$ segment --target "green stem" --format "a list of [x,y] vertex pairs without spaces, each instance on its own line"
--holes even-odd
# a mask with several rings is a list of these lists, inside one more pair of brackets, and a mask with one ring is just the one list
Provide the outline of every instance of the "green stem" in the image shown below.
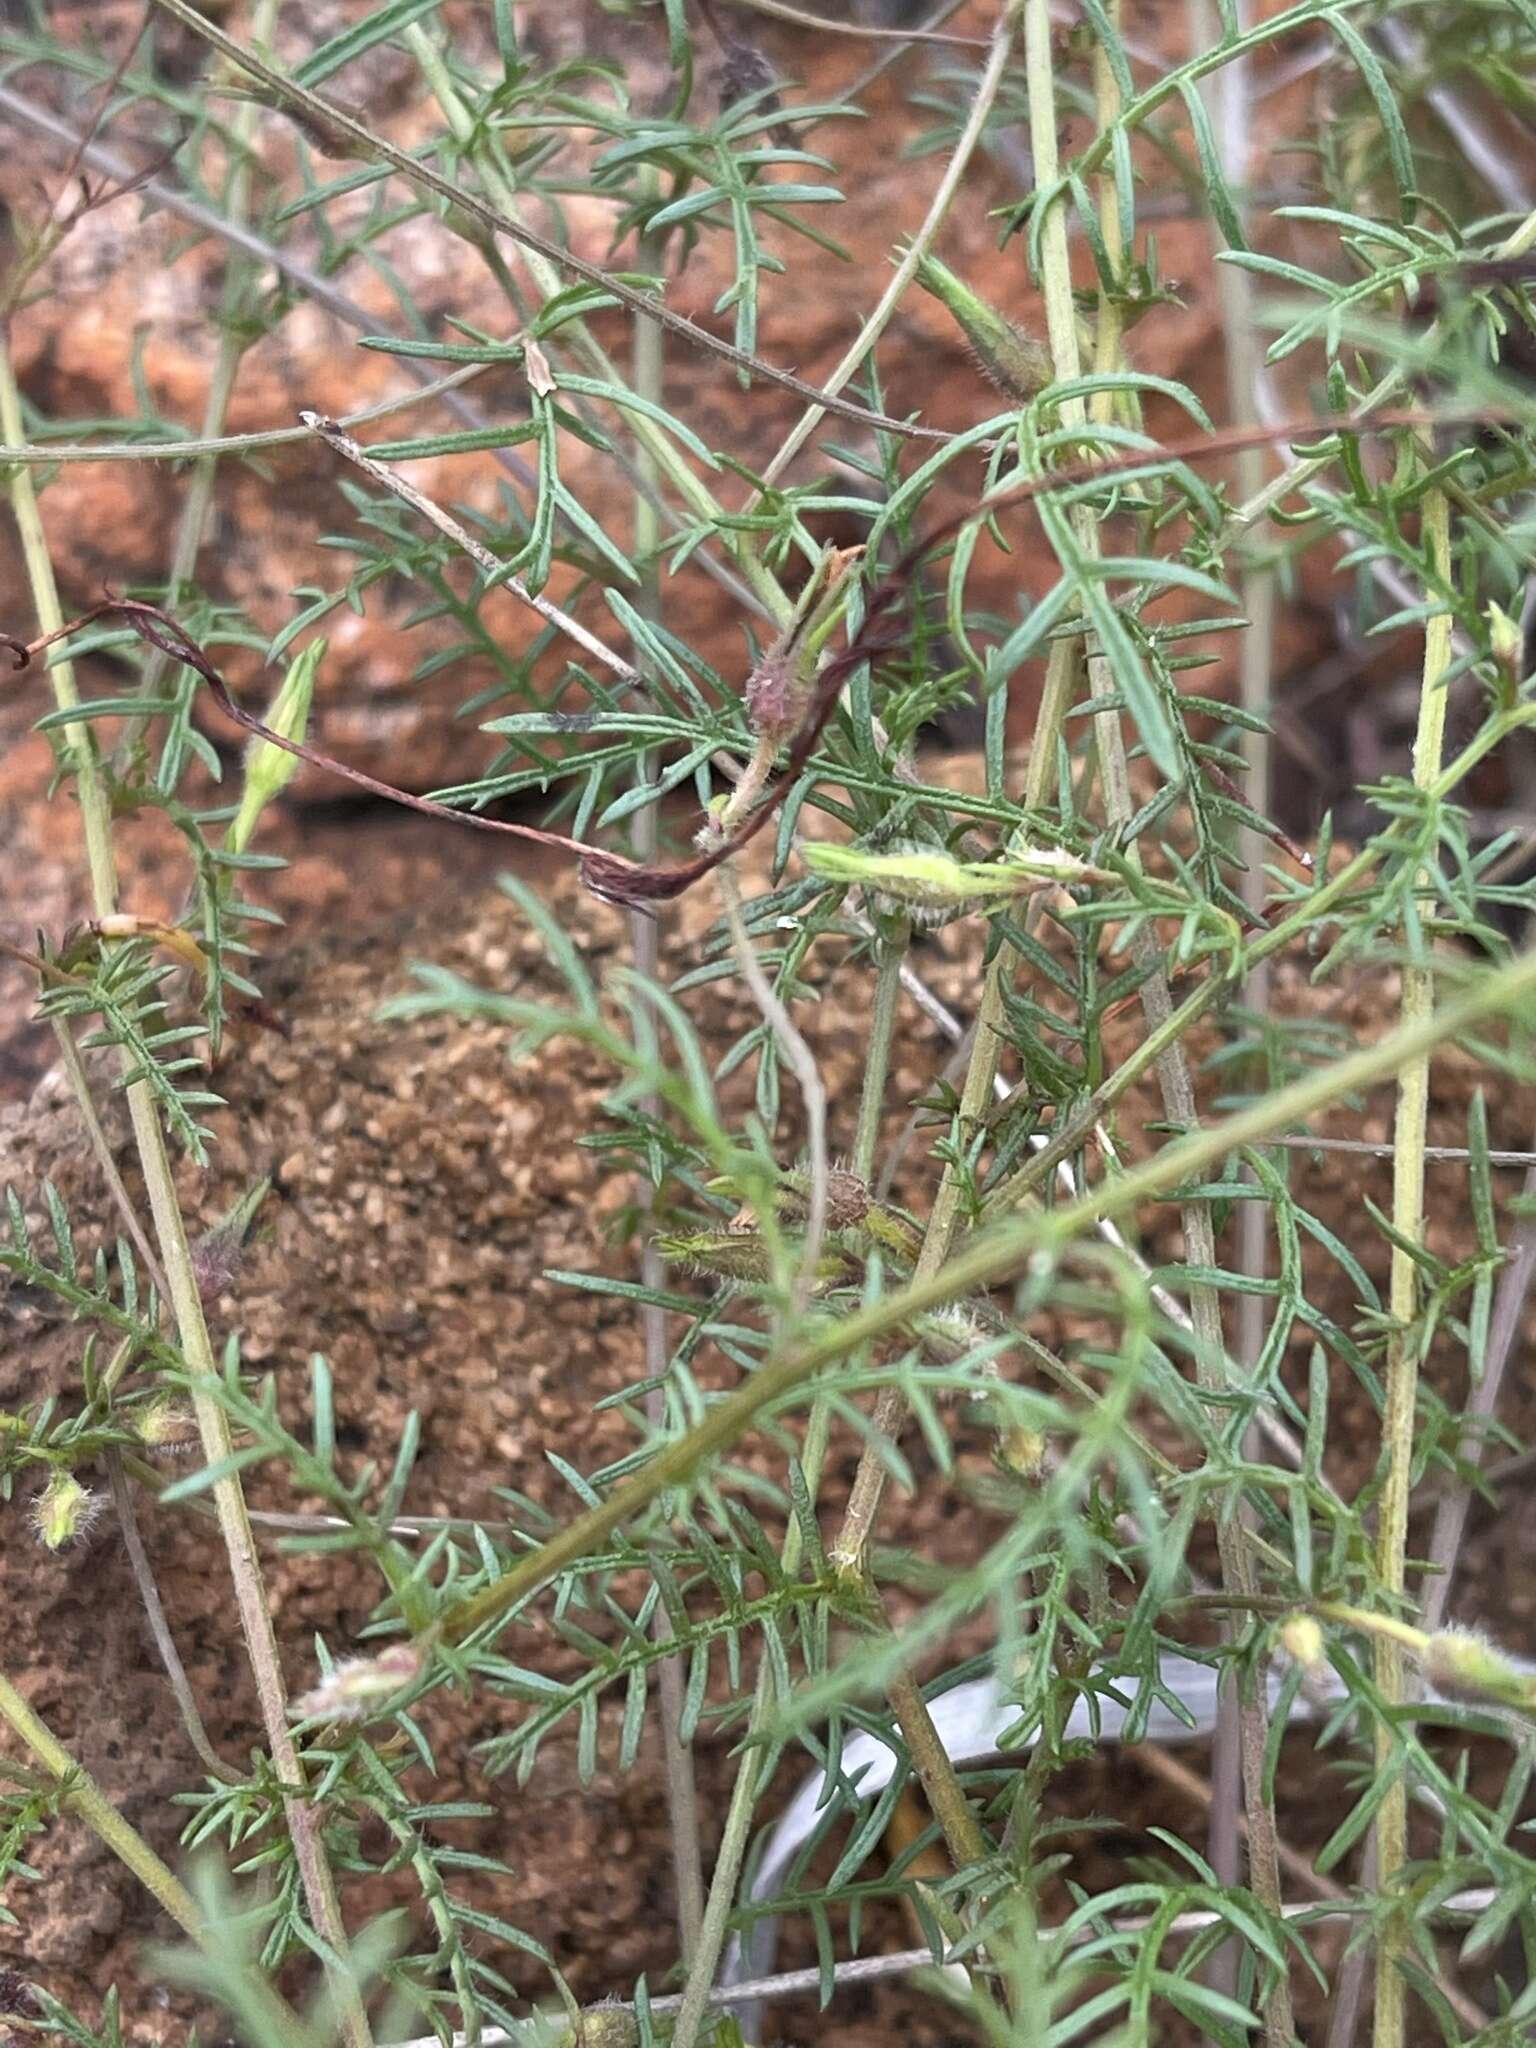
[[[372,2048],[367,2017],[347,1961],[346,1936],[320,1830],[319,1815],[307,1798],[303,1769],[289,1729],[287,1697],[271,1618],[239,1477],[228,1469],[213,1490],[273,1764],[286,1790],[285,1811],[314,1927],[339,1959],[335,1979],[352,2048]],[[181,1352],[193,1380],[193,1400],[207,1463],[227,1468],[234,1456],[226,1413],[205,1385],[218,1371],[192,1264],[190,1246],[154,1096],[146,1081],[128,1083],[126,1094]],[[96,917],[107,917],[117,908],[117,880],[112,846],[110,802],[90,728],[83,724],[63,727],[76,775]],[[29,471],[15,471],[8,484],[39,625],[45,634],[57,630],[63,620],[47,544]],[[0,333],[0,435],[13,440],[21,437],[20,401],[6,335]],[[56,661],[48,671],[56,702],[62,709],[78,706],[80,699],[71,663]]]
[[[1388,1596],[1404,1593],[1406,1546],[1415,1434],[1418,1363],[1418,1269],[1410,1248],[1424,1242],[1424,1148],[1430,1092],[1428,1050],[1400,1069],[1394,1141],[1393,1240],[1389,1286],[1391,1330],[1387,1348],[1383,1446],[1387,1466],[1379,1514],[1376,1567]],[[1412,779],[1419,790],[1430,791],[1439,779],[1447,702],[1445,678],[1452,661],[1452,617],[1441,610],[1427,622]],[[1408,1948],[1405,1932],[1389,1926],[1378,1946],[1373,2040],[1376,2048],[1401,2048],[1405,2039],[1407,1983],[1400,1966]],[[1407,1786],[1399,1772],[1382,1802],[1376,1822],[1377,1884],[1388,1894],[1407,1854]],[[1427,492],[1422,511],[1424,538],[1436,577],[1447,583],[1452,567],[1449,505],[1443,491]],[[1374,1674],[1387,1714],[1404,1699],[1405,1674],[1402,1646],[1389,1635],[1379,1633],[1374,1642]],[[1433,1013],[1433,971],[1426,957],[1404,967],[1401,1012],[1405,1025],[1420,1024]],[[1376,1728],[1377,1767],[1386,1772],[1397,1740],[1394,1728],[1384,1719]]]

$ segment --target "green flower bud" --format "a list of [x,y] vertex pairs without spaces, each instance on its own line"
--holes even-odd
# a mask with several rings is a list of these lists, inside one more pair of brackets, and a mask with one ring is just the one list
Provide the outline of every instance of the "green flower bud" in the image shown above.
[[558,2038],[554,2048],[635,2048],[640,2039],[640,2030],[633,2008],[615,2002],[585,2008],[580,2011],[575,2023]]
[[1055,848],[1014,851],[998,862],[963,862],[931,844],[904,843],[879,854],[830,842],[805,842],[800,851],[810,872],[835,882],[854,884],[900,905],[915,922],[935,923],[983,909],[986,905],[1053,883],[1067,884],[1099,878],[1099,871]]
[[55,1552],[80,1539],[87,1533],[99,1514],[101,1504],[99,1498],[88,1490],[69,1472],[60,1470],[53,1473],[43,1491],[33,1503],[32,1518],[37,1535],[46,1548]]
[[1314,1673],[1321,1671],[1325,1663],[1323,1630],[1311,1615],[1297,1613],[1289,1616],[1282,1625],[1279,1634],[1281,1646],[1291,1658],[1307,1672]]
[[1051,382],[1054,370],[1047,349],[1017,328],[935,257],[923,256],[915,273],[918,284],[947,307],[970,343],[977,364],[988,378],[1007,396],[1025,403]]
[[[655,1246],[664,1259],[710,1277],[765,1285],[772,1277],[771,1262],[765,1240],[749,1229],[657,1237]],[[834,1247],[827,1247],[818,1257],[814,1277],[818,1290],[847,1283],[858,1277],[855,1261]]]
[[[225,841],[230,851],[243,853],[252,839],[261,811],[290,783],[299,766],[299,757],[259,736],[252,738],[245,756],[244,786],[240,806]],[[317,671],[328,646],[323,637],[310,642],[292,661],[264,723],[282,737],[302,744],[306,734]]]
[[1475,1702],[1486,1701],[1528,1712],[1536,1712],[1536,1682],[1483,1637],[1467,1629],[1448,1628],[1429,1636],[1421,1658],[1426,1677],[1443,1694]]

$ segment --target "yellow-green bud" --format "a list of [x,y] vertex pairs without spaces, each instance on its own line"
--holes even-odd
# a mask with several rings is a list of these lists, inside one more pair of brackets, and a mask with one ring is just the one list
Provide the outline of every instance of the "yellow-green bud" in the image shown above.
[[56,1551],[81,1538],[87,1533],[100,1512],[100,1501],[69,1472],[60,1470],[53,1473],[43,1491],[33,1503],[32,1516],[37,1535],[47,1549]]
[[1429,1636],[1421,1658],[1426,1677],[1442,1694],[1473,1701],[1488,1701],[1527,1712],[1536,1712],[1536,1680],[1524,1673],[1485,1638],[1467,1629],[1448,1628]]
[[[244,785],[240,806],[225,841],[232,852],[243,852],[252,839],[261,811],[290,783],[299,766],[299,757],[259,736],[252,739],[245,755]],[[309,643],[293,660],[264,722],[275,734],[300,744],[305,739],[317,671],[328,646],[322,636]]]
[[[655,1247],[667,1261],[690,1268],[706,1276],[759,1284],[768,1282],[773,1274],[766,1240],[751,1230],[719,1231],[657,1237]],[[826,1247],[818,1257],[814,1277],[818,1290],[848,1283],[857,1277],[858,1268],[853,1259],[834,1247]]]
[[158,1395],[134,1413],[133,1426],[136,1434],[147,1449],[164,1453],[179,1453],[190,1450],[198,1441],[197,1427],[190,1408],[184,1403],[166,1395]]
[[1014,1477],[1030,1481],[1038,1479],[1045,1466],[1047,1439],[1043,1432],[1028,1425],[1012,1423],[1000,1429],[994,1442],[993,1456],[998,1468]]
[[979,367],[1004,394],[1024,403],[1051,382],[1053,371],[1048,351],[1014,325],[936,258],[923,256],[915,275],[920,286],[945,305],[970,343]]
[[633,2009],[618,2002],[582,2008],[574,2024],[559,2037],[555,2048],[635,2048],[640,2038],[640,2029]]
[[1495,602],[1490,601],[1486,606],[1485,615],[1489,630],[1491,652],[1502,668],[1518,680],[1522,659],[1523,637],[1520,625]]
[[987,904],[1054,883],[1069,884],[1098,878],[1099,871],[1055,848],[1015,850],[999,862],[962,862],[935,846],[906,842],[879,854],[830,842],[804,842],[800,852],[810,872],[834,882],[856,884],[899,905],[917,922],[938,922],[984,908]]
[[1297,1613],[1289,1616],[1282,1625],[1279,1634],[1281,1646],[1294,1661],[1309,1673],[1316,1673],[1325,1666],[1323,1630],[1311,1615]]

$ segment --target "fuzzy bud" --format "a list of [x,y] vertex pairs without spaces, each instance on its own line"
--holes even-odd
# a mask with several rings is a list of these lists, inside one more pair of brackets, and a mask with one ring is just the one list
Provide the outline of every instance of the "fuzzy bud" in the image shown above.
[[132,1420],[135,1433],[146,1449],[163,1454],[179,1455],[193,1448],[200,1441],[195,1420],[187,1406],[169,1396],[157,1396],[136,1412]]
[[1099,871],[1055,848],[1018,850],[995,862],[964,862],[931,843],[901,842],[882,852],[871,852],[831,842],[807,842],[800,850],[810,872],[830,881],[856,885],[902,909],[914,922],[933,925],[985,909],[990,904],[1054,883],[1067,884],[1099,878]]
[[[765,1240],[753,1230],[737,1225],[724,1232],[697,1232],[656,1238],[656,1250],[669,1262],[689,1268],[705,1276],[765,1285],[772,1279],[772,1264]],[[818,1290],[849,1283],[858,1276],[855,1262],[835,1247],[828,1247],[818,1256],[814,1278]]]
[[1013,1423],[1000,1429],[993,1445],[993,1458],[998,1468],[1011,1476],[1031,1482],[1039,1479],[1044,1467],[1048,1442],[1043,1432],[1027,1425]]
[[1004,395],[1025,403],[1050,383],[1054,372],[1048,351],[1010,322],[937,259],[927,255],[920,260],[916,274],[918,284],[945,305],[969,341],[978,366]]
[[1536,1711],[1536,1680],[1523,1672],[1485,1638],[1468,1629],[1448,1628],[1429,1636],[1422,1654],[1423,1669],[1429,1682],[1445,1696],[1475,1702],[1490,1702],[1529,1712]]
[[239,1234],[226,1228],[215,1228],[198,1238],[190,1247],[190,1260],[199,1295],[205,1305],[212,1303],[229,1290],[238,1276],[244,1257],[244,1244]]
[[635,2048],[640,2039],[640,2029],[633,2009],[615,2001],[581,2009],[573,2025],[559,2037],[556,2048]]
[[[244,786],[238,812],[230,827],[225,844],[234,852],[243,852],[249,844],[263,808],[280,794],[297,772],[300,757],[260,737],[253,737],[246,752]],[[305,741],[317,671],[328,646],[322,636],[309,643],[293,660],[264,722],[275,733],[298,744]]]
[[32,1504],[32,1520],[39,1539],[48,1550],[57,1551],[83,1538],[95,1522],[101,1510],[101,1499],[83,1486],[71,1473],[61,1470],[53,1473],[43,1491]]
[[[867,1184],[847,1168],[833,1166],[827,1173],[826,1200],[826,1224],[829,1229],[838,1230],[854,1229],[865,1223],[870,1211],[871,1199]],[[789,1220],[803,1221],[808,1213],[811,1187],[809,1176],[796,1174],[787,1178],[779,1197],[779,1213]]]
[[1324,1642],[1323,1630],[1311,1615],[1296,1613],[1286,1618],[1279,1631],[1279,1641],[1285,1652],[1308,1674],[1317,1674],[1325,1668]]
[[744,698],[752,728],[759,737],[779,744],[797,730],[809,707],[824,639],[846,606],[850,588],[849,578],[862,556],[863,548],[825,549],[796,605],[794,615],[782,634],[762,656],[747,679]]
[[405,1688],[419,1676],[425,1662],[421,1651],[412,1643],[399,1641],[373,1656],[349,1659],[339,1664],[315,1687],[292,1703],[292,1712],[299,1718],[323,1718],[332,1722],[354,1722],[366,1719],[380,1704]]

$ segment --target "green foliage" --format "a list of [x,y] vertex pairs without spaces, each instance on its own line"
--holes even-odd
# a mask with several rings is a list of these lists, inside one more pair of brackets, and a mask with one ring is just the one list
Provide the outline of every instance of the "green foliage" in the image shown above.
[[[644,859],[681,815],[708,840],[763,796],[782,797],[761,888],[718,876],[717,917],[688,970],[597,978],[539,892],[509,880],[551,975],[527,987],[484,989],[426,958],[382,1012],[504,1028],[509,1058],[577,1045],[612,1076],[583,1147],[633,1178],[631,1276],[558,1272],[649,1336],[645,1377],[609,1396],[631,1433],[606,1467],[551,1458],[565,1513],[512,1496],[503,1520],[412,1520],[418,1418],[379,1466],[356,1466],[338,1420],[339,1395],[312,1352],[306,1424],[283,1378],[243,1365],[237,1329],[216,1371],[126,1245],[79,1245],[51,1186],[10,1196],[0,1266],[26,1308],[82,1327],[78,1373],[58,1392],[0,1416],[0,1494],[19,1515],[105,1465],[169,1513],[217,1515],[250,1598],[260,1568],[230,1538],[243,1481],[293,1496],[286,1547],[375,1575],[361,1652],[321,1642],[319,1684],[293,1705],[308,1836],[270,1728],[248,1768],[179,1793],[203,1930],[165,1969],[254,2041],[278,1972],[323,1971],[293,2041],[361,2043],[347,1987],[368,1986],[389,2038],[730,2044],[740,2029],[696,2004],[727,1928],[794,1913],[810,1925],[825,2003],[869,1910],[899,1898],[952,1970],[927,1982],[995,2044],[1169,2038],[1181,2026],[1217,2043],[1288,2039],[1286,1986],[1335,1989],[1308,1913],[1285,1914],[1255,1867],[1227,1884],[1182,1835],[1158,1830],[1124,1883],[1090,1892],[1075,1838],[1095,1827],[1067,1772],[1112,1701],[1135,1740],[1155,1707],[1186,1713],[1170,1661],[1193,1650],[1261,1700],[1267,1668],[1284,1674],[1268,1730],[1251,1703],[1249,1829],[1274,1810],[1280,1736],[1302,1677],[1287,1617],[1316,1622],[1332,1677],[1321,1741],[1336,1820],[1314,1860],[1350,1886],[1355,1940],[1395,1955],[1415,2023],[1454,2042],[1516,2038],[1532,1991],[1484,1973],[1490,2027],[1471,2032],[1454,1970],[1536,1952],[1526,1735],[1499,1790],[1469,1773],[1467,1733],[1508,1737],[1519,1690],[1417,1707],[1384,1688],[1357,1641],[1407,1625],[1381,1528],[1401,1463],[1456,1489],[1489,1425],[1510,1225],[1517,1212],[1490,1162],[1500,1098],[1536,1080],[1529,1014],[1483,1017],[1461,1051],[1481,1082],[1466,1118],[1464,1226],[1431,1247],[1413,1205],[1316,1203],[1283,1091],[1324,1078],[1359,1027],[1346,1006],[1483,986],[1527,941],[1536,884],[1519,830],[1489,822],[1477,772],[1529,745],[1534,228],[1460,146],[1445,93],[1530,116],[1526,2],[1432,7],[1376,19],[1343,0],[1307,0],[1251,25],[1227,4],[1152,72],[1103,0],[1053,44],[1042,0],[989,14],[990,47],[894,45],[843,97],[776,77],[750,9],[612,3],[624,59],[547,57],[516,11],[412,0],[353,9],[296,62],[273,13],[194,78],[227,13],[167,1],[118,70],[117,54],[34,0],[0,26],[0,70],[38,70],[160,139],[166,180],[229,245],[204,439],[160,413],[141,362],[135,412],[49,420],[18,404],[46,528],[55,466],[81,441],[188,476],[188,515],[151,593],[202,644],[245,647],[307,684],[342,614],[390,609],[402,677],[474,669],[461,716],[494,737],[482,769],[436,793],[466,811],[528,806],[574,839]],[[41,1008],[207,1166],[206,1079],[234,1010],[259,1000],[260,832],[293,766],[205,808],[221,759],[196,719],[198,674],[154,642],[99,630],[72,651],[111,658],[114,692],[38,719],[90,818],[158,811],[187,855],[184,913],[170,927],[50,936],[34,962]],[[196,581],[217,462],[264,460],[222,417],[249,351],[366,274],[369,311],[340,304],[362,345],[460,408],[451,426],[396,401],[368,452],[397,472],[479,458],[499,492],[454,509],[493,562],[470,562],[377,473],[341,480],[335,572],[269,638]],[[563,1746],[583,1784],[706,1734],[734,1747],[738,1785],[726,1813],[702,1812],[717,1886],[683,1997],[612,1984],[634,2015],[579,2010],[526,1871],[455,1844],[455,1825],[513,1812]],[[1202,671],[1258,640],[1266,590],[1339,577],[1360,642],[1416,648],[1449,625],[1450,748],[1433,760],[1389,760],[1354,792],[1364,832],[1337,848],[1253,788],[1276,678],[1235,701]],[[1291,466],[1281,486],[1214,461],[1205,387],[1138,364],[1150,310],[1179,301],[1146,226],[1150,199],[1200,211],[1220,243],[1232,394],[1246,409],[1236,324],[1264,336],[1265,403],[1310,393],[1315,412],[1274,438]],[[890,272],[869,276],[837,238],[839,213],[882,149],[858,102],[899,46],[910,162],[949,180]],[[839,417],[775,452],[758,424],[810,371],[759,357],[775,291],[846,295],[856,343],[824,398]],[[934,292],[1012,403],[951,434],[888,411],[892,371]],[[1302,196],[1262,197],[1209,96],[1309,48],[1322,71],[1310,125],[1281,154]],[[913,1088],[887,1073],[902,971],[922,977],[971,933],[970,1051]],[[947,1761],[913,1710],[911,1667],[941,1664],[932,1699],[985,1670],[1005,1697],[1009,1768]],[[1280,1101],[1187,1179],[1121,1211],[1128,1164],[1178,1135],[1182,1074],[1224,1118]],[[506,1706],[476,1761],[506,1807],[435,1798],[429,1703],[483,1687]],[[0,1766],[0,1875],[24,1924],[29,1843],[79,1810],[53,1763]],[[1040,288],[1047,336],[972,286],[949,215],[982,194]],[[946,1495],[975,1518],[968,1555],[943,1567],[880,1541],[872,1508],[886,1484]],[[752,1834],[798,1769],[824,1768],[828,1796],[776,1895],[743,1882]],[[414,299],[406,252],[427,245],[485,268],[506,301],[483,329]],[[832,995],[869,1020],[858,1102],[825,1102],[802,1032]],[[349,1960],[316,1910],[315,1862],[413,1909],[366,1930]],[[169,1399],[216,1418],[229,1450],[168,1480],[142,1454]],[[668,622],[683,580],[709,576],[745,629],[735,668]],[[954,1259],[1034,1204],[1045,1220],[1006,1287],[955,1278]],[[796,720],[763,712],[765,673],[800,713],[818,661],[858,654],[824,723],[789,757]],[[410,78],[417,156],[347,88],[387,64]],[[963,778],[917,751],[931,721],[974,701],[982,755]],[[1427,1822],[1379,1883],[1361,1858],[1398,1789]],[[936,1828],[877,1875],[870,1859],[914,1777]],[[87,2025],[42,1991],[27,2024],[81,2045],[120,2038],[116,2004]],[[845,1737],[874,1735],[897,1760],[864,1803],[839,1764]],[[13,295],[24,302],[66,229],[22,222]],[[863,549],[859,574],[810,611],[831,534]],[[728,1043],[703,1032],[699,1003],[724,984],[744,996]],[[622,1487],[664,1472],[635,1513],[577,1541]],[[183,1280],[163,1179],[148,1181],[162,1263]],[[250,123],[282,120],[294,175],[272,176]],[[634,269],[582,274],[600,217]],[[729,406],[682,342],[719,353],[730,326]],[[509,632],[507,584],[558,604]],[[1406,1362],[1434,1370],[1403,1417],[1390,1392]],[[771,1387],[739,1455],[729,1404]],[[901,578],[899,633],[857,638]],[[707,318],[681,330],[674,302],[709,278]],[[1074,152],[1047,177],[1042,105]],[[916,1862],[940,1831],[953,1867],[938,1881]],[[1455,1900],[1470,1905],[1458,1956],[1440,1937]],[[1381,1459],[1340,1439],[1378,1416]],[[1082,259],[1066,270],[1055,224],[1068,212]],[[801,1381],[759,1376],[825,1346]]]

